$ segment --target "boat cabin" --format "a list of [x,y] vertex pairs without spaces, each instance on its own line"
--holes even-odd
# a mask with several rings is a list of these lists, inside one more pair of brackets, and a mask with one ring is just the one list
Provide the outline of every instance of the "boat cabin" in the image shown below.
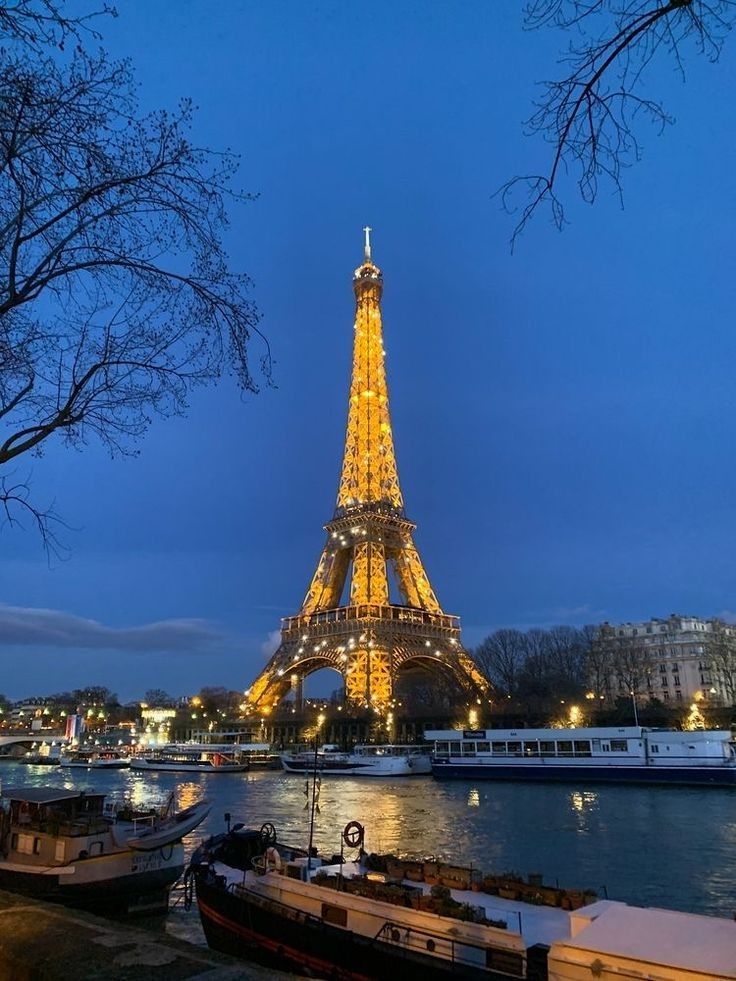
[[102,852],[105,838],[109,832],[109,823],[103,816],[104,795],[64,790],[59,788],[24,788],[3,790],[3,797],[7,803],[0,813],[0,852],[7,861],[21,861],[25,864],[55,865]]

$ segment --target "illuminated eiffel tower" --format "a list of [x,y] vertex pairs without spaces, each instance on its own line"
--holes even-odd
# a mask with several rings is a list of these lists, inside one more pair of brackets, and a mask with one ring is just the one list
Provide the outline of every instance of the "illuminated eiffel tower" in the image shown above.
[[[281,645],[246,694],[248,709],[268,713],[292,690],[299,691],[304,677],[327,666],[338,671],[343,678],[347,704],[354,708],[369,707],[382,711],[390,706],[399,672],[420,670],[447,689],[474,701],[487,690],[487,683],[461,645],[459,618],[444,613],[433,590],[413,540],[415,525],[406,518],[398,476],[390,418],[380,304],[383,284],[381,272],[371,259],[370,228],[365,229],[365,260],[354,272],[353,285],[356,301],[354,352],[346,440],[335,514],[325,528],[328,537],[300,611],[282,620]],[[391,602],[391,583],[403,602]]]

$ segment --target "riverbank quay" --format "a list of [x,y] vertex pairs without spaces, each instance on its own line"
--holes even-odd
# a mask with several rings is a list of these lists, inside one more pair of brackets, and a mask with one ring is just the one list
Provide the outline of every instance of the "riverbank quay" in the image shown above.
[[67,981],[72,976],[78,981],[147,981],[154,977],[159,981],[286,981],[293,976],[237,961],[228,956],[132,925],[41,902],[0,890],[0,981]]

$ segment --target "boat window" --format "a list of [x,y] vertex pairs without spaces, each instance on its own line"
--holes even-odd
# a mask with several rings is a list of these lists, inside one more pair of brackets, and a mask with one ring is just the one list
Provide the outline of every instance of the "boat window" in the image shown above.
[[461,755],[461,741],[453,741],[449,743],[449,747],[450,755]]
[[535,756],[539,755],[539,749],[538,742],[536,741],[524,742],[524,754],[527,756]]
[[475,752],[476,746],[475,742],[463,741],[462,748],[462,756],[475,756]]
[[493,754],[500,755],[506,755],[506,742],[492,742],[492,750]]
[[611,751],[616,752],[628,752],[628,743],[626,739],[611,739]]
[[652,753],[659,753],[659,746],[655,744],[650,747]]
[[593,751],[595,751],[600,752],[601,748],[601,740],[599,739],[595,739],[595,737],[592,741],[592,745]]
[[479,741],[476,745],[477,753],[486,753],[490,752],[490,742]]
[[326,903],[322,903],[322,921],[343,927],[347,927],[347,910],[343,908]]
[[449,746],[448,742],[435,742],[435,751],[437,755],[448,755],[449,751]]
[[574,740],[574,752],[576,756],[591,756],[591,744],[589,740]]
[[507,742],[507,752],[510,754],[521,754],[521,742]]
[[539,745],[540,753],[544,756],[555,756],[555,745],[554,741],[540,741]]
[[562,740],[557,742],[557,755],[562,756],[572,755],[573,750],[573,746],[572,741]]

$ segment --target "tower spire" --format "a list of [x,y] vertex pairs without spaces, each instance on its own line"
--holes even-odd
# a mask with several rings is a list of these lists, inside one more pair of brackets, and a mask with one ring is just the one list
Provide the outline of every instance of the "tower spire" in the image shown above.
[[371,251],[370,234],[373,229],[369,226],[365,226],[363,230],[365,235],[364,253],[365,261],[370,263],[371,259]]

